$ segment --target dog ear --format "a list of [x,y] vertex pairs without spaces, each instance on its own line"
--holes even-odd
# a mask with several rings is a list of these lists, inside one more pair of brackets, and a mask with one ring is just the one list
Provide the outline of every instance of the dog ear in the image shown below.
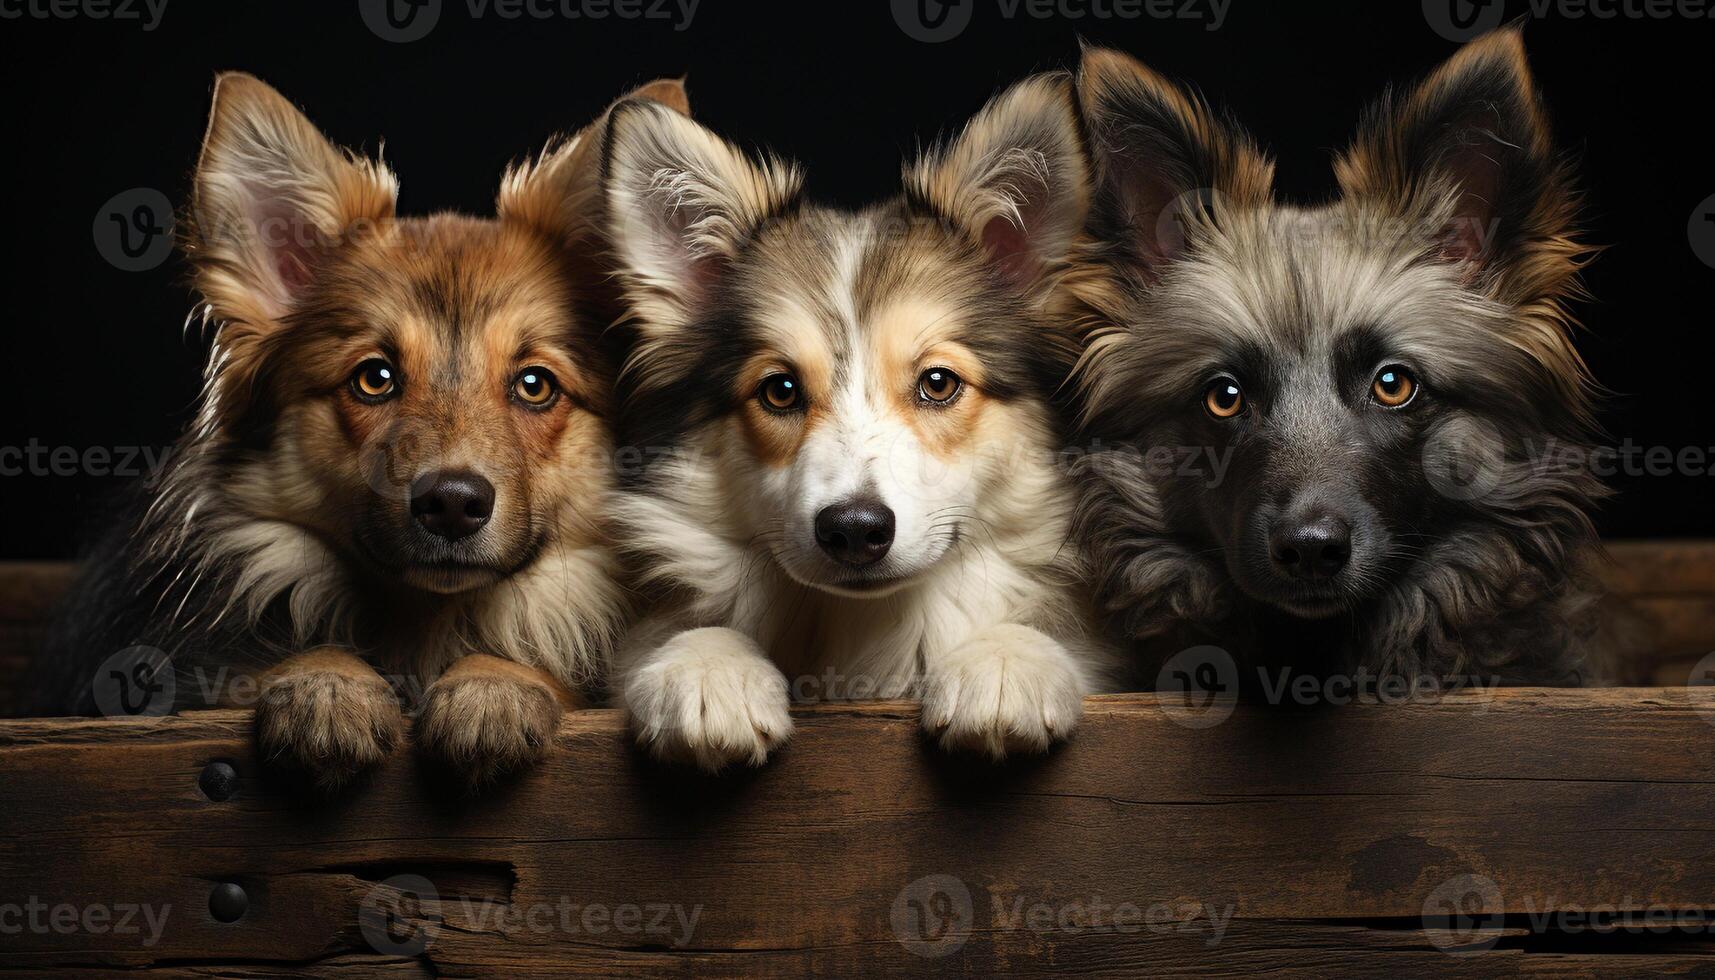
[[766,221],[794,206],[803,182],[797,168],[769,157],[758,161],[680,113],[655,102],[628,99],[611,110],[603,174],[607,227],[629,307],[645,336],[660,336],[689,326],[707,309],[722,273]]
[[551,143],[535,160],[514,166],[504,175],[496,209],[501,219],[523,223],[554,237],[574,244],[584,244],[601,231],[601,159],[608,124],[614,107],[630,99],[659,103],[683,115],[691,115],[684,79],[659,79],[646,83],[618,99],[594,122],[568,138]]
[[1486,273],[1503,298],[1515,304],[1556,297],[1568,290],[1585,249],[1572,240],[1577,202],[1566,167],[1554,152],[1545,110],[1528,68],[1521,32],[1515,27],[1493,32],[1467,44],[1405,98],[1386,97],[1366,115],[1352,147],[1336,162],[1339,184],[1349,197],[1377,202],[1392,213],[1430,215],[1438,228],[1429,241],[1446,261],[1463,264],[1472,279]]
[[905,169],[907,199],[952,222],[981,245],[1002,277],[1023,292],[1031,293],[1053,278],[1050,274],[1071,259],[1086,218],[1090,193],[1089,162],[1085,153],[1069,74],[1053,74],[1024,79],[993,99],[958,136]]
[[291,310],[328,252],[350,236],[372,230],[392,220],[397,193],[397,180],[383,165],[340,151],[277,91],[250,75],[232,72],[217,77],[210,120],[198,162],[184,246],[195,271],[196,283],[228,341],[243,332],[266,332]]
[[1096,237],[1119,251],[1117,257],[1152,279],[1187,246],[1185,222],[1197,220],[1227,205],[1251,207],[1263,205],[1272,197],[1273,163],[1239,127],[1217,116],[1206,103],[1128,55],[1110,49],[1086,48],[1081,57],[1077,89],[1096,169],[1097,197],[1090,228]]

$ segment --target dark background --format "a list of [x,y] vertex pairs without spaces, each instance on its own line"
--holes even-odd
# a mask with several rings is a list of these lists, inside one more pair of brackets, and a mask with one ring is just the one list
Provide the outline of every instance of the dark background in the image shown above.
[[[245,68],[278,87],[338,142],[374,151],[381,141],[402,182],[402,213],[455,209],[488,214],[500,171],[556,132],[581,126],[627,86],[652,76],[688,74],[694,113],[718,132],[804,160],[816,195],[854,206],[895,190],[900,159],[968,117],[1000,86],[1032,71],[1074,63],[1078,36],[1127,50],[1230,107],[1278,155],[1281,192],[1308,201],[1331,192],[1330,154],[1348,138],[1361,107],[1390,83],[1411,82],[1457,48],[1431,28],[1418,1],[1307,4],[1234,0],[1216,31],[1201,2],[1202,19],[1003,16],[1010,0],[972,0],[970,25],[954,40],[930,45],[907,36],[886,0],[841,4],[702,0],[687,31],[665,20],[472,17],[468,0],[446,0],[432,32],[418,41],[392,44],[365,26],[356,0],[319,3],[170,0],[153,31],[134,21],[24,16],[0,21],[7,250],[0,446],[167,446],[191,413],[204,345],[180,327],[193,302],[177,255],[148,271],[119,271],[98,252],[93,229],[107,200],[141,186],[181,202],[203,129],[213,73]],[[1707,149],[1715,19],[1569,18],[1564,10],[1531,19],[1525,36],[1562,145],[1580,157],[1592,240],[1611,246],[1587,274],[1596,300],[1580,307],[1589,331],[1579,342],[1600,380],[1615,392],[1603,416],[1614,444],[1715,447],[1706,337],[1715,272],[1692,253],[1686,226],[1715,184]],[[0,476],[6,519],[0,558],[50,558],[71,554],[86,505],[115,487],[115,476]],[[1711,476],[1623,477],[1600,522],[1612,536],[1715,536]],[[0,0],[7,13],[33,0]]]

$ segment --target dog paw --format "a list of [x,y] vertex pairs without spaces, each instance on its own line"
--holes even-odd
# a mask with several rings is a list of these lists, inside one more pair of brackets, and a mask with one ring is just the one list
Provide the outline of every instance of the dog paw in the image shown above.
[[923,682],[922,715],[924,728],[949,751],[978,751],[1000,760],[1010,754],[1045,752],[1053,742],[1068,737],[1082,715],[1082,696],[1086,686],[1065,647],[1037,631],[1020,625],[1002,625],[982,631],[928,665]]
[[549,680],[529,677],[530,668],[514,666],[518,673],[504,673],[494,670],[452,670],[428,687],[416,725],[414,738],[420,751],[461,777],[472,790],[540,761],[552,744],[563,709]]
[[404,723],[397,696],[386,680],[361,661],[349,656],[350,663],[320,658],[296,664],[290,661],[264,678],[256,711],[256,735],[263,758],[309,775],[320,789],[333,793],[383,761],[400,741]]
[[640,745],[662,760],[691,763],[714,773],[736,762],[759,766],[790,737],[792,729],[786,679],[751,638],[732,629],[706,628],[678,633],[628,672],[622,696]]

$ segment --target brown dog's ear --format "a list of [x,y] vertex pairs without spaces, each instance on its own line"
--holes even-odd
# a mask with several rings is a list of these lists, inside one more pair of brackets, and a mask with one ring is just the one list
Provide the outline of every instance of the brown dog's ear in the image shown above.
[[1572,241],[1577,203],[1564,163],[1555,155],[1544,107],[1529,70],[1520,30],[1509,27],[1469,42],[1404,99],[1385,98],[1368,113],[1351,148],[1336,163],[1339,182],[1347,196],[1374,203],[1393,213],[1432,219],[1438,228],[1425,236],[1447,261],[1465,264],[1472,278],[1488,272],[1487,282],[1499,285],[1498,297],[1516,304],[1560,296],[1568,290],[1585,249]]
[[1050,273],[1069,260],[1085,221],[1090,197],[1089,163],[1081,139],[1070,75],[1054,74],[1025,79],[993,99],[954,140],[907,167],[904,175],[907,199],[956,225],[983,247],[1004,279],[1027,294],[1051,278]]
[[194,268],[198,288],[223,326],[222,339],[230,345],[246,332],[266,332],[291,310],[328,250],[350,237],[389,222],[394,213],[398,182],[380,162],[364,160],[335,148],[303,115],[273,88],[247,74],[232,72],[217,77],[209,125],[195,173],[193,194],[183,245]]
[[614,106],[633,99],[659,103],[689,118],[690,108],[684,79],[658,79],[644,84],[614,101],[597,120],[572,136],[552,143],[533,161],[513,166],[503,178],[496,209],[502,219],[529,224],[552,236],[574,244],[587,244],[587,239],[598,236],[602,227],[601,161],[608,123]]
[[1243,131],[1216,116],[1204,102],[1128,55],[1109,49],[1087,48],[1081,57],[1078,82],[1079,97],[1096,167],[1098,191],[1091,227],[1097,237],[1120,250],[1119,258],[1139,267],[1151,279],[1186,246],[1184,223],[1225,205],[1260,206],[1272,196],[1273,164]]

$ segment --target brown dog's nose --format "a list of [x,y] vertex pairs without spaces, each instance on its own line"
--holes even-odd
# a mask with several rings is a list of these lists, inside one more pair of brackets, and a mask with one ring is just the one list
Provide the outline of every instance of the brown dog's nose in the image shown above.
[[815,534],[818,545],[834,560],[851,567],[864,567],[880,561],[889,551],[895,532],[895,517],[893,512],[877,498],[859,498],[824,508],[815,517]]
[[412,486],[411,513],[418,523],[431,533],[448,540],[456,540],[469,536],[482,528],[492,515],[495,496],[494,486],[480,475],[469,472],[433,472],[419,478]]

